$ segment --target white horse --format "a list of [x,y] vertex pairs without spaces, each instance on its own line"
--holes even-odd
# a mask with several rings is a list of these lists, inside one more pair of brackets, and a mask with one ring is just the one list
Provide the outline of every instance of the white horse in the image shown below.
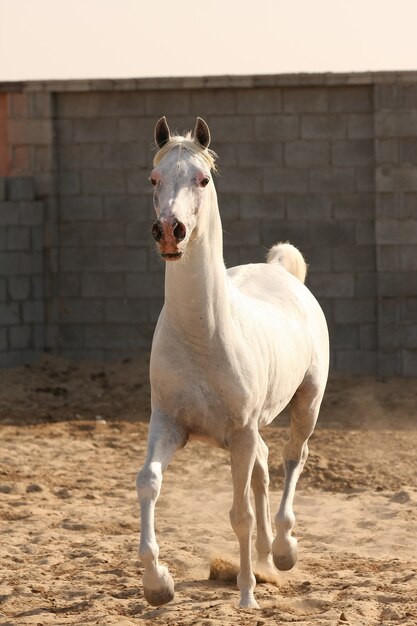
[[[141,512],[141,532],[139,554],[144,566],[143,581],[145,599],[155,607],[166,603],[174,598],[174,583],[167,569],[158,563],[159,550],[154,531],[154,509],[160,492],[163,474],[175,452],[195,437],[230,451],[233,497],[230,520],[240,546],[240,570],[236,581],[241,593],[240,608],[258,608],[254,595],[255,582],[251,558],[251,538],[256,518],[257,529],[256,548],[262,570],[289,570],[297,561],[297,541],[291,533],[295,523],[293,504],[296,484],[308,454],[307,442],[314,429],[327,380],[329,356],[328,333],[325,319],[319,304],[304,284],[306,265],[300,252],[289,244],[278,244],[271,249],[266,263],[244,265],[226,270],[223,259],[222,228],[212,173],[215,169],[215,154],[209,150],[210,134],[207,124],[198,117],[193,134],[172,136],[164,116],[155,126],[155,140],[158,147],[150,180],[154,188],[154,202],[157,218],[151,230],[161,256],[167,261],[165,281],[165,301],[154,335],[150,366],[152,408],[146,461],[136,480]],[[269,479],[267,461],[268,449],[258,430],[271,423],[289,402],[291,407],[290,436],[284,451],[285,480],[281,504],[275,518],[276,536],[272,535],[268,495]],[[250,500],[250,487],[254,493],[255,517]]]

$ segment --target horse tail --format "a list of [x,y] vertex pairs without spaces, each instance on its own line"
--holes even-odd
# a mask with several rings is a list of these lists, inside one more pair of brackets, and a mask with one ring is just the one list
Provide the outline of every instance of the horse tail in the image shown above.
[[267,263],[277,262],[284,266],[288,271],[304,283],[305,281],[307,270],[307,265],[302,255],[298,249],[289,243],[280,242],[271,248],[267,256]]

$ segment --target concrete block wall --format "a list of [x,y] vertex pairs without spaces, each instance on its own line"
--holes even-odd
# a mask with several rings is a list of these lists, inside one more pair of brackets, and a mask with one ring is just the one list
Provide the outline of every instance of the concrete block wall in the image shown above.
[[15,178],[0,178],[0,366],[17,365],[32,361],[41,355],[44,348],[44,303],[43,278],[43,203],[35,199],[33,177],[17,177]]
[[386,375],[401,372],[406,376],[417,376],[417,83],[378,85],[375,90],[376,111],[375,116],[376,188],[376,245],[378,277],[378,315],[379,369]]
[[[173,130],[189,130],[199,114],[209,122],[220,171],[216,181],[224,229],[226,265],[262,261],[271,245],[280,240],[290,240],[302,250],[310,266],[308,284],[324,308],[330,326],[333,369],[346,372],[414,375],[417,356],[415,310],[416,290],[414,254],[415,177],[414,97],[417,81],[415,72],[353,75],[304,75],[27,83],[9,99],[9,150],[15,169],[28,153],[37,193],[41,192],[45,203],[44,250],[45,348],[76,358],[110,358],[132,354],[136,349],[148,346],[163,299],[163,265],[154,252],[149,230],[154,216],[148,177],[153,155],[152,137],[155,121],[165,113]],[[391,324],[390,340],[384,326]]]

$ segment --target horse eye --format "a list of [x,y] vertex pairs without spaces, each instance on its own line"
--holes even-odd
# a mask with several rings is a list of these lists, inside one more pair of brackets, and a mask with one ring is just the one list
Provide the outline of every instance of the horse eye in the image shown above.
[[157,182],[156,179],[155,179],[151,177],[150,179],[149,179],[152,185],[155,186],[156,186]]
[[211,180],[207,177],[203,178],[200,182],[200,186],[205,187],[207,186],[210,181]]

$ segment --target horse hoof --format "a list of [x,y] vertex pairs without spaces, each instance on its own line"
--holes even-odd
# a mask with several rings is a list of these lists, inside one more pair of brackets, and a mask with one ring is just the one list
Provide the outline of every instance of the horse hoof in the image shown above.
[[143,581],[144,597],[149,604],[153,606],[160,606],[169,603],[175,597],[174,582],[166,569],[162,575],[160,581],[157,581],[161,584],[157,587],[152,588],[146,585],[146,580]]
[[[283,571],[287,571],[293,568],[297,561],[298,557],[298,546],[297,541],[295,537],[291,537],[289,542],[287,552],[279,554],[274,552],[274,544],[273,547],[273,560],[275,565],[278,570]],[[282,551],[282,545],[281,548]]]

